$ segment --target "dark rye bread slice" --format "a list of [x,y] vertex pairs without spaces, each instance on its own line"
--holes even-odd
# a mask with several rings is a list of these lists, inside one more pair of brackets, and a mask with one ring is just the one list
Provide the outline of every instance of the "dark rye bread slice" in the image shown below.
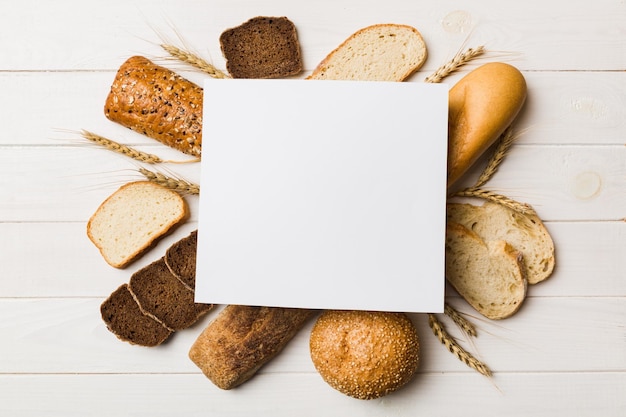
[[238,26],[228,29],[221,34],[220,39],[221,50],[226,60],[226,66],[228,71],[233,78],[277,78],[295,75],[301,72],[303,68],[299,43],[295,26],[287,17],[269,17],[257,16]]
[[100,309],[102,318],[108,329],[121,340],[137,345],[151,347],[159,345],[165,341],[172,333],[172,331],[159,322],[142,312],[139,306],[134,299],[128,288],[128,284],[125,283],[115,290],[101,305]]
[[197,241],[197,229],[188,236],[174,243],[166,252],[164,260],[167,266],[174,276],[180,280],[190,291],[195,291],[196,263]]
[[129,286],[131,293],[143,312],[153,317],[170,329],[176,331],[188,328],[214,306],[210,304],[200,304],[194,302],[194,292],[189,290],[184,284],[171,273],[163,257],[136,272],[130,277]]

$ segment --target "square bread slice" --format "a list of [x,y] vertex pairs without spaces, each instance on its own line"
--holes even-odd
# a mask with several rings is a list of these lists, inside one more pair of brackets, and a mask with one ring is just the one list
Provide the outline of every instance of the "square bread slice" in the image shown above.
[[99,250],[106,262],[117,268],[124,268],[155,244],[158,240],[183,222],[189,215],[188,206],[180,194],[162,186],[149,181],[137,181],[123,185],[103,202],[89,220],[87,224],[87,234],[89,238]]
[[182,330],[192,325],[212,308],[211,304],[194,303],[194,292],[190,290],[177,278],[170,271],[162,257],[132,274],[129,283],[130,292],[144,313],[163,323],[166,327],[174,331]]
[[257,16],[238,26],[228,29],[222,33],[219,40],[223,55],[226,60],[226,66],[228,71],[233,78],[278,78],[296,75],[303,70],[300,47],[295,26],[287,17],[273,17]]
[[547,279],[552,273],[555,265],[555,249],[553,241],[548,231],[542,221],[535,213],[529,214],[522,214],[500,204],[486,201],[482,206],[462,203],[447,203],[447,217],[448,221],[459,223],[475,232],[485,241],[496,240],[505,240],[517,250],[523,253],[524,262],[528,283],[535,284]]
[[474,309],[487,318],[496,320],[509,317],[518,311],[526,297],[527,287],[527,281],[523,264],[523,255],[506,242],[502,240],[490,241],[485,242],[474,232],[460,224],[448,221],[445,248],[446,258],[445,263],[446,279],[456,290]]
[[100,309],[102,318],[108,329],[119,339],[134,344],[149,347],[160,345],[172,334],[172,331],[151,317],[143,313],[131,294],[126,283],[116,289],[101,305]]

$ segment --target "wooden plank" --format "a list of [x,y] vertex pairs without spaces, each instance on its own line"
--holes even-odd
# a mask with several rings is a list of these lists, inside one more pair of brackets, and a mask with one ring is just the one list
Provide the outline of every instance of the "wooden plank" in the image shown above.
[[[217,313],[218,309],[203,318],[194,327],[174,334],[168,342],[158,348],[145,348],[122,342],[107,330],[100,317],[99,306],[104,298],[87,298],[9,299],[0,299],[0,330],[9,343],[0,344],[0,373],[193,373],[199,371],[187,356],[189,348],[197,336]],[[479,337],[469,342],[448,321],[444,320],[450,332],[464,345],[488,364],[494,372],[566,372],[623,371],[626,367],[626,340],[623,336],[623,318],[626,314],[626,297],[555,297],[529,297],[518,314],[504,321],[494,322],[479,318],[462,300],[452,297],[449,301],[458,309],[471,317],[479,329]],[[449,353],[430,331],[425,314],[411,314],[420,334],[422,364],[419,372],[453,372],[476,373]],[[261,373],[286,373],[315,372],[309,357],[308,339],[313,319],[294,339],[278,357],[262,369]]]
[[[0,38],[12,40],[1,44],[2,70],[114,69],[122,57],[139,51],[164,56],[157,45],[161,40],[159,35],[177,40],[176,31],[194,48],[204,53],[220,67],[224,66],[218,42],[219,34],[224,30],[257,15],[285,15],[297,24],[306,67],[309,71],[328,53],[352,33],[362,27],[375,23],[394,22],[414,25],[424,34],[431,51],[428,67],[435,68],[449,58],[468,37],[471,44],[487,44],[492,50],[518,54],[515,58],[525,70],[620,70],[626,67],[626,56],[624,52],[623,23],[626,19],[626,11],[618,1],[602,0],[591,3],[579,0],[566,5],[536,0],[515,5],[494,1],[485,1],[468,6],[454,1],[437,2],[430,5],[411,5],[401,0],[388,0],[382,9],[378,1],[346,0],[340,2],[325,0],[302,4],[285,1],[235,3],[222,0],[208,3],[194,0],[154,5],[152,1],[138,1],[130,5],[121,0],[81,7],[71,0],[49,3],[27,0],[6,5],[0,21]],[[529,10],[541,10],[541,13],[528,13]]]
[[419,415],[438,416],[457,415],[461,407],[465,417],[482,417],[486,415],[504,415],[512,417],[553,417],[558,414],[582,417],[622,417],[626,404],[623,388],[626,384],[626,376],[622,373],[591,372],[578,374],[548,373],[531,374],[515,373],[500,375],[494,381],[495,386],[478,375],[466,374],[431,373],[419,375],[414,382],[397,392],[380,399],[367,401],[353,399],[335,391],[313,374],[263,375],[241,387],[230,391],[220,391],[197,375],[0,375],[0,413],[17,417],[49,415],[77,416],[94,415],[150,415],[289,416],[337,416],[356,415],[368,417],[393,415],[398,417]]
[[[128,280],[131,274],[146,264],[161,257],[172,243],[185,236],[197,227],[197,222],[190,221],[165,238],[139,260],[124,270],[118,270],[106,264],[93,244],[87,239],[84,222],[6,223],[0,223],[0,261],[3,266],[3,275],[11,278],[0,280],[0,294],[5,297],[105,297],[118,285]],[[626,257],[623,252],[626,245],[626,222],[551,222],[546,224],[555,242],[557,266],[553,275],[549,280],[530,288],[529,295],[538,297],[557,296],[626,296],[626,282],[623,278],[623,273],[626,269]]]
[[[155,141],[130,131],[106,119],[103,110],[104,102],[114,76],[113,71],[99,72],[17,72],[0,73],[0,88],[11,100],[0,101],[0,113],[11,120],[18,120],[23,122],[6,124],[0,140],[0,145],[18,144],[55,146],[79,142],[75,131],[87,129],[125,143],[147,145],[156,145]],[[520,134],[518,144],[623,144],[626,130],[626,72],[524,72],[529,90],[527,103],[515,124],[516,131]],[[202,75],[192,71],[183,71],[182,67],[171,61],[164,64],[194,82],[202,84]],[[471,65],[444,81],[452,84],[475,66]],[[422,82],[422,78],[418,78],[413,82]]]
[[[515,146],[496,175],[486,186],[516,200],[531,204],[545,221],[618,220],[625,218],[626,196],[624,189],[626,146]],[[0,173],[2,205],[0,205],[0,218],[4,221],[86,221],[104,199],[126,181],[144,179],[137,171],[137,164],[125,158],[100,149],[56,147],[6,147],[0,153]],[[186,164],[153,169],[166,170],[193,182],[199,181],[199,164]],[[189,196],[188,200],[192,208],[192,219],[196,219],[197,196]],[[477,164],[473,172],[468,174],[465,185],[469,185],[483,165]]]

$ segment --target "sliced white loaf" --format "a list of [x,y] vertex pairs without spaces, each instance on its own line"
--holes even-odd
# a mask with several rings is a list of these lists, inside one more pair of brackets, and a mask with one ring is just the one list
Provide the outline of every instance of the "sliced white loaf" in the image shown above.
[[535,284],[546,279],[552,274],[555,263],[555,250],[552,238],[540,218],[535,214],[522,214],[497,203],[487,202],[480,206],[458,203],[448,203],[447,208],[447,220],[461,224],[475,232],[485,241],[496,240],[505,240],[517,250],[523,253],[524,263],[529,284]]
[[385,81],[403,81],[423,65],[427,57],[427,47],[419,31],[411,26],[396,24],[376,24],[359,30],[353,34],[328,55],[306,79],[334,80]]
[[503,319],[512,315],[521,307],[526,295],[527,285],[521,252],[517,251],[509,244],[501,240],[485,242],[475,233],[458,223],[448,222],[445,248],[446,254],[446,279],[467,302],[480,313],[490,319]]
[[87,235],[99,250],[107,263],[116,268],[122,268],[128,265],[163,236],[188,217],[188,208],[184,199],[176,192],[154,183],[147,181],[138,181],[125,184],[103,202],[89,220],[87,226]]

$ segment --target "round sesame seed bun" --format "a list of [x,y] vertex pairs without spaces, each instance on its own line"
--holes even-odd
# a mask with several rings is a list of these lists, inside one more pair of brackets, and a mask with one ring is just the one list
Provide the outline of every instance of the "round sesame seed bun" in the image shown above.
[[372,399],[381,397],[397,390],[411,380],[416,373],[419,363],[419,340],[416,328],[406,314],[398,313],[332,310],[322,313],[314,325],[310,337],[310,352],[313,363],[323,379],[333,388],[351,397],[359,399]]

